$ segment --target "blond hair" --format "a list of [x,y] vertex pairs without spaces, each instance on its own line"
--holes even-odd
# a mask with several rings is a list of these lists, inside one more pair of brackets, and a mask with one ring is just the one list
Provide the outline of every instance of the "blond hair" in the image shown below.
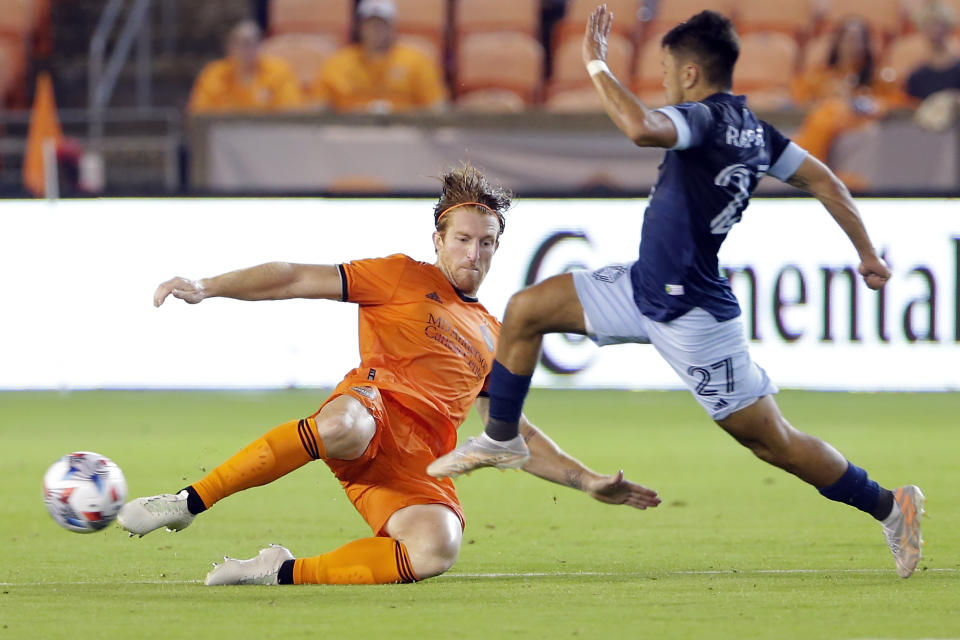
[[500,229],[498,235],[503,233],[505,226],[504,213],[512,206],[513,194],[509,190],[489,183],[481,171],[469,163],[464,163],[461,167],[446,170],[439,178],[442,184],[440,197],[434,208],[434,217],[435,227],[441,234],[445,231],[449,218],[442,215],[457,205],[478,205],[479,209],[489,211],[498,217]]

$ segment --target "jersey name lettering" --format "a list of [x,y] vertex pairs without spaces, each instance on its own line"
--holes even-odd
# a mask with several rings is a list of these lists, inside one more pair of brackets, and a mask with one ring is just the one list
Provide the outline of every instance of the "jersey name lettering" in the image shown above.
[[755,129],[746,129],[740,130],[728,124],[726,129],[725,140],[726,144],[741,148],[758,147],[764,145],[763,130],[762,126],[759,126]]

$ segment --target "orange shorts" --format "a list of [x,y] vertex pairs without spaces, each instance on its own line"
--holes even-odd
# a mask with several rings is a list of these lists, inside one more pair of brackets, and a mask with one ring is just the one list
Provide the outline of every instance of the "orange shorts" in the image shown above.
[[384,397],[378,388],[355,379],[347,379],[341,382],[321,408],[310,417],[315,417],[326,404],[340,395],[350,395],[362,403],[376,420],[377,430],[367,449],[359,458],[352,460],[329,459],[325,461],[341,483],[348,497],[377,536],[386,536],[384,529],[390,516],[401,508],[421,504],[441,504],[450,508],[465,526],[464,515],[452,481],[448,478],[433,478],[426,473],[426,468],[436,457],[417,425],[423,422],[422,418],[389,396]]

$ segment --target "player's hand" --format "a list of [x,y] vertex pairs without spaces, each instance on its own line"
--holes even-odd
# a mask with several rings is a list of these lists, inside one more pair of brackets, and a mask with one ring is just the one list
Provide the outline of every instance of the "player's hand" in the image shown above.
[[858,269],[859,273],[863,276],[865,282],[868,287],[873,290],[880,290],[886,283],[892,273],[882,258],[872,255],[862,259]]
[[607,61],[608,39],[611,31],[613,15],[604,4],[597,7],[591,14],[588,19],[582,47],[582,53],[584,65],[593,60]]
[[180,277],[175,277],[159,285],[154,295],[154,306],[159,307],[169,295],[185,301],[190,304],[194,304],[199,302],[209,296],[207,290],[197,281],[190,280]]
[[641,509],[645,509],[649,507],[656,507],[661,501],[656,491],[649,489],[624,478],[624,472],[621,470],[615,475],[597,477],[585,490],[590,496],[599,501],[610,504],[622,504]]

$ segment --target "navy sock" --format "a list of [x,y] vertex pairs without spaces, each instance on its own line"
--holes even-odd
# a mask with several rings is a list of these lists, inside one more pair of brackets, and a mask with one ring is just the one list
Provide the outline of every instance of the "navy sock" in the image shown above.
[[494,360],[491,371],[489,389],[490,403],[489,418],[484,432],[493,440],[506,441],[516,437],[519,433],[519,421],[524,401],[529,389],[532,375],[518,375],[511,372],[498,361]]
[[187,503],[188,511],[192,514],[196,515],[208,509],[192,485],[181,490],[181,491],[186,490],[188,494]]
[[295,559],[287,560],[282,563],[278,571],[278,584],[282,585],[287,584],[293,584],[293,576]]
[[827,487],[819,489],[820,494],[828,499],[852,505],[860,510],[870,514],[878,520],[884,520],[890,513],[893,506],[893,496],[892,492],[879,486],[877,482],[871,480],[865,470],[848,461],[848,468],[838,481]]

